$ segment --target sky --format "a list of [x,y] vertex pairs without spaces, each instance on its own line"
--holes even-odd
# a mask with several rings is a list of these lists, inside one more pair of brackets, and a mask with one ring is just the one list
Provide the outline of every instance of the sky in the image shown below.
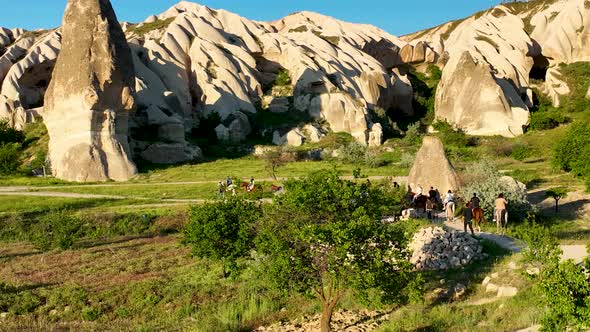
[[[195,2],[217,9],[225,9],[250,19],[266,21],[275,20],[298,11],[314,11],[346,21],[373,24],[395,35],[402,35],[438,25],[447,21],[465,17],[483,9],[487,9],[499,3],[500,0],[337,0],[200,0]],[[20,27],[30,30],[42,28],[51,28],[59,26],[67,0],[1,0],[0,19],[0,26],[9,28]],[[139,22],[153,14],[159,14],[174,5],[179,0],[110,0],[120,21]]]

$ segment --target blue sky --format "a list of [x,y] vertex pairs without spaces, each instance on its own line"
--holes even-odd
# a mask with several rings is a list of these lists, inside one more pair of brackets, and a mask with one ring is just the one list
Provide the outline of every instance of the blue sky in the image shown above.
[[[196,2],[215,8],[222,8],[239,14],[250,19],[263,20],[274,20],[294,12],[304,10],[317,12],[343,20],[360,23],[369,23],[377,26],[395,35],[401,35],[437,25],[450,20],[464,17],[483,9],[487,9],[498,3],[500,0],[412,0],[408,1],[400,0],[201,0]],[[0,26],[9,27],[22,27],[28,29],[57,27],[60,23],[67,0],[1,0],[2,4],[0,12]],[[140,22],[150,15],[162,12],[177,2],[176,0],[111,0],[120,21]]]

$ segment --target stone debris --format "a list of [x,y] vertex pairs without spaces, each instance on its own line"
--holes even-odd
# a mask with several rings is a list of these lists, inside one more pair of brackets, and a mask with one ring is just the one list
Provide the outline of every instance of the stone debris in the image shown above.
[[483,248],[477,239],[466,233],[446,230],[440,227],[429,227],[421,230],[415,234],[410,246],[413,253],[410,262],[419,270],[443,270],[465,266],[475,261],[486,257],[487,255],[482,252]]
[[518,288],[512,286],[506,285],[501,286],[491,282],[494,279],[499,279],[499,274],[494,272],[491,276],[487,276],[483,281],[481,286],[485,287],[487,293],[496,293],[496,298],[507,297],[514,297],[518,292]]
[[[365,332],[377,330],[380,325],[388,320],[390,315],[386,312],[365,310],[357,311],[339,310],[334,313],[331,326],[333,331],[358,332]],[[258,332],[298,332],[319,331],[321,315],[318,314],[310,317],[306,316],[289,322],[281,322],[265,327],[260,327],[254,330]]]

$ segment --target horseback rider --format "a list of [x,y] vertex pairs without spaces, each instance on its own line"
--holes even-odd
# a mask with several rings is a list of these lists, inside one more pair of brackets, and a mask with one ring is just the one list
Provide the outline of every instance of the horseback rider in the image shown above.
[[473,209],[480,208],[480,201],[481,203],[479,196],[478,198],[476,193],[473,193],[473,196],[470,201],[471,202],[471,206]]
[[253,191],[255,186],[254,179],[255,178],[251,177],[250,181],[247,187],[247,192],[249,192]]

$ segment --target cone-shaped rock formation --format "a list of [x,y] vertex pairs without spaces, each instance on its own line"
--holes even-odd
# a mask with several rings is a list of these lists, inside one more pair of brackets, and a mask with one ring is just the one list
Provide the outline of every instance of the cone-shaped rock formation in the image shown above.
[[130,49],[109,0],[69,0],[63,21],[62,32],[62,49],[54,69],[52,79],[45,96],[45,108],[43,116],[50,136],[49,152],[53,174],[60,179],[82,182],[114,180],[119,181],[129,180],[136,172],[136,168],[129,156],[128,133],[128,116],[134,105],[134,69]]

